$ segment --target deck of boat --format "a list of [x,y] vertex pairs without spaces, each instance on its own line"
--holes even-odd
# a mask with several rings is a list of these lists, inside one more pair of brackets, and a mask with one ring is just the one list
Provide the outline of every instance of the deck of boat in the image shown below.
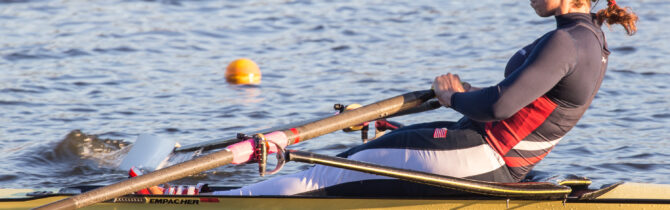
[[[463,208],[472,209],[597,209],[670,209],[670,185],[631,183],[622,183],[596,190],[576,190],[566,198],[550,200],[538,200],[518,198],[507,198],[468,194],[463,193],[458,195],[433,197],[344,197],[322,196],[217,196],[197,195],[193,196],[141,195],[128,195],[84,208],[85,209],[182,209],[186,208],[193,209],[322,209],[376,209],[380,208],[391,209],[459,209]],[[70,188],[60,193],[53,191],[37,191],[26,189],[0,189],[0,209],[29,209],[71,196],[76,188]],[[89,189],[80,188],[84,191]]]

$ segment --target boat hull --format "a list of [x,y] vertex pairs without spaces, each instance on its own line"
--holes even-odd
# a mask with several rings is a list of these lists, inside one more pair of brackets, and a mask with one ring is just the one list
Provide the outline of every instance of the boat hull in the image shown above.
[[[170,196],[145,196],[131,195],[86,207],[82,209],[158,209],[162,210],[175,209],[314,209],[324,210],[329,209],[432,209],[521,209],[670,209],[670,200],[658,200],[638,199],[634,200],[608,199],[582,201],[569,199],[565,200],[521,200],[498,198],[475,197],[446,199],[442,198],[427,199],[415,198],[354,198],[278,196],[268,197],[222,196],[184,196],[180,197]],[[53,195],[39,198],[4,200],[0,200],[0,209],[30,209],[69,197],[61,195]]]
[[[401,197],[352,197],[316,196],[228,196],[194,195],[127,195],[83,208],[84,209],[158,209],[162,210],[175,209],[315,209],[323,210],[332,209],[459,209],[482,209],[486,210],[497,209],[670,209],[670,185],[660,184],[626,183],[619,183],[595,190],[579,188],[579,184],[586,184],[582,182],[561,182],[573,187],[573,193],[562,199],[540,199],[506,198],[472,194],[460,194],[451,196],[429,197],[409,196]],[[84,186],[76,188],[48,189],[40,191],[29,189],[0,189],[0,210],[9,209],[30,209],[73,196],[80,193],[100,186]],[[218,187],[218,191],[230,188]]]

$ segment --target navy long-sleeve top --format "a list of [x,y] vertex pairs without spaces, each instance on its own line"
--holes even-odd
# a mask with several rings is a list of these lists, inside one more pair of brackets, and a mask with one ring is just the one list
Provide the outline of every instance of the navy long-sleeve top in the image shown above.
[[470,92],[453,94],[451,101],[452,108],[471,120],[481,123],[488,142],[504,159],[508,166],[515,170],[518,176],[524,176],[534,164],[541,160],[566,133],[576,124],[590,104],[599,88],[605,74],[609,52],[606,45],[605,38],[593,14],[581,13],[570,13],[564,15],[556,16],[557,28],[549,32],[520,50],[508,61],[505,71],[505,78],[497,85]]

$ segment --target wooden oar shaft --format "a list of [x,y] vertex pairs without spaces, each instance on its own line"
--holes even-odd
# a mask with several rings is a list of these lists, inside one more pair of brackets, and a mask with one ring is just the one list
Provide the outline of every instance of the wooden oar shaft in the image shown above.
[[385,118],[390,118],[402,116],[412,114],[419,113],[423,112],[437,109],[443,106],[440,103],[437,99],[433,99],[428,101],[427,101],[418,106],[398,112]]
[[351,126],[390,116],[401,111],[407,110],[420,105],[436,96],[432,90],[424,90],[422,91],[415,91],[394,97],[368,105],[341,113],[332,117],[323,119],[294,128],[283,130],[287,137],[290,145],[342,129]]
[[121,182],[93,190],[40,207],[35,209],[73,209],[80,208],[100,202],[118,197],[152,186],[178,179],[204,171],[228,164],[232,161],[233,153],[227,150],[223,150],[211,154],[165,168],[140,176],[135,177]]
[[[175,149],[173,153],[190,152],[198,150],[206,151],[223,148],[245,140],[236,137],[232,137],[227,139],[222,139],[212,140],[184,146]],[[374,119],[375,120],[382,118],[389,118],[402,116],[436,109],[443,106],[435,99],[434,99],[421,103],[423,104],[407,109],[401,107],[402,111],[399,111],[394,114]],[[289,128],[293,128],[312,123],[328,118],[334,117],[332,115],[331,116],[308,120],[275,127],[254,132],[247,134],[264,133],[268,133],[273,131],[282,130],[289,136],[296,137],[291,130],[291,132],[287,132]],[[414,92],[409,95],[422,95],[423,93]],[[300,130],[309,130],[309,128],[300,128]],[[427,96],[429,96],[431,92],[426,92]],[[423,98],[418,99],[422,100]]]

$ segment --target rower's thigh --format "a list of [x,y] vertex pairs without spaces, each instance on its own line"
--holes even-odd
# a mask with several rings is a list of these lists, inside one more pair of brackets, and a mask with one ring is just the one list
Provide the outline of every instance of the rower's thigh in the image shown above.
[[421,128],[419,129],[403,130],[398,132],[394,132],[361,146],[348,155],[349,159],[375,163],[387,166],[420,171],[456,177],[469,177],[487,173],[504,167],[504,161],[486,142],[480,134],[473,130],[463,129],[448,130],[441,128]]
[[[381,178],[374,175],[357,172],[349,171],[343,169],[319,165],[315,165],[315,166],[303,171],[292,174],[277,176],[261,182],[245,186],[240,188],[227,191],[219,191],[212,193],[215,195],[239,195],[244,196],[267,195],[292,195],[316,190],[350,181],[357,181],[366,179]],[[344,176],[347,178],[342,178]]]
[[435,122],[429,122],[416,124],[408,125],[402,127],[396,130],[397,131],[409,130],[425,128],[448,128],[456,124],[458,122],[448,121],[437,121]]

